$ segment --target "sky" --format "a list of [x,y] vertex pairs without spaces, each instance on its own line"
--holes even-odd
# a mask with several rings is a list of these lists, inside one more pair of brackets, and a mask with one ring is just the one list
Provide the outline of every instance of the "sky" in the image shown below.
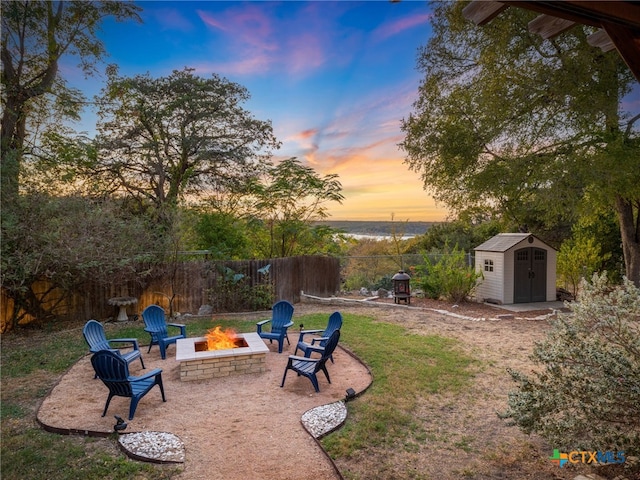
[[[328,204],[329,220],[412,221],[443,221],[447,215],[446,208],[437,204],[423,189],[419,174],[409,170],[404,161],[404,152],[397,146],[403,139],[400,120],[407,118],[417,97],[421,76],[416,67],[419,47],[426,44],[430,35],[430,11],[426,1],[316,1],[262,1],[246,2],[224,1],[136,1],[141,8],[142,23],[106,21],[98,35],[104,43],[109,56],[105,61],[119,65],[119,74],[130,76],[149,73],[153,77],[169,76],[174,69],[194,68],[196,74],[206,77],[216,73],[247,88],[252,98],[243,106],[259,120],[271,120],[275,136],[283,145],[275,152],[274,161],[295,157],[322,175],[337,174],[342,185],[343,202]],[[79,77],[69,83],[80,88],[90,97],[99,93],[106,80],[105,75],[86,80]],[[90,123],[92,118],[89,112],[82,118]],[[70,70],[64,77],[74,76]]]

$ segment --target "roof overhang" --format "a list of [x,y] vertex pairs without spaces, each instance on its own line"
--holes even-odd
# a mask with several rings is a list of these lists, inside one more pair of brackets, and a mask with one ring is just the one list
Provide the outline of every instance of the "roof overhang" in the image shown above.
[[474,0],[462,10],[466,18],[481,26],[488,23],[510,6],[531,10],[541,14],[529,23],[529,30],[547,39],[554,37],[578,24],[588,25],[600,29],[588,37],[589,44],[605,51],[616,49],[636,78],[640,82],[640,2],[634,1],[581,1],[567,0],[503,1]]

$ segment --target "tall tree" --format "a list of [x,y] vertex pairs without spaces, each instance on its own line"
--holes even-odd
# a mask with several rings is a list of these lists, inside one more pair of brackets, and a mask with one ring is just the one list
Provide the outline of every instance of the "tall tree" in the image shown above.
[[[64,55],[76,57],[85,74],[92,74],[95,64],[105,56],[104,45],[95,35],[105,17],[113,17],[117,20],[138,19],[139,8],[131,2],[109,1],[76,1],[70,2],[42,0],[2,0],[2,26],[0,55],[2,67],[1,77],[2,89],[2,114],[0,138],[0,168],[2,187],[2,203],[16,200],[18,192],[20,168],[26,141],[29,136],[28,120],[38,108],[36,100],[48,94],[55,94],[58,100],[63,100],[70,95],[77,99],[78,92],[66,88],[64,81],[59,74],[59,62]],[[76,104],[66,111],[71,114],[78,112]]]
[[588,45],[586,28],[577,27],[549,41],[527,32],[527,23],[534,14],[515,8],[509,9],[485,27],[479,28],[464,18],[461,12],[466,2],[443,2],[434,4],[433,37],[420,52],[418,63],[424,73],[414,111],[402,124],[405,138],[401,145],[406,153],[406,162],[415,171],[421,173],[426,188],[455,212],[476,209],[495,210],[523,227],[534,222],[565,227],[573,222],[573,215],[596,202],[603,203],[616,212],[621,232],[628,278],[640,285],[640,141],[637,125],[640,114],[622,111],[621,100],[636,83],[627,67],[614,52],[604,53]]
[[188,68],[181,71],[175,71],[168,77],[153,78],[147,74],[131,78],[119,77],[114,68],[110,71],[108,84],[102,93],[97,142],[98,150],[95,173],[103,184],[115,192],[127,193],[144,205],[152,205],[159,214],[176,206],[189,195],[196,195],[206,190],[219,192],[242,190],[266,169],[271,149],[279,149],[279,142],[275,139],[270,122],[256,119],[242,105],[250,96],[246,89],[215,74],[210,78],[198,77]]
[[323,226],[312,227],[313,222],[327,218],[326,204],[330,202],[342,202],[341,185],[336,174],[320,176],[312,168],[302,165],[296,158],[288,158],[271,169],[265,181],[257,186],[255,192],[256,200],[255,204],[256,216],[263,221],[269,233],[268,247],[262,253],[267,257],[295,255],[317,253],[318,246],[324,246],[326,239],[332,235],[333,231]]

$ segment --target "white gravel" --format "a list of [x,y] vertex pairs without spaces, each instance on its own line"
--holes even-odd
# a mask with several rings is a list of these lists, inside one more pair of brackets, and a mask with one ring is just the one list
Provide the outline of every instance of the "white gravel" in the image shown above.
[[345,422],[347,415],[347,409],[343,400],[333,403],[316,407],[305,412],[301,418],[302,423],[312,436],[319,438],[328,433],[334,430]]
[[173,434],[165,432],[140,432],[120,435],[119,440],[121,447],[139,459],[159,463],[181,463],[185,461],[185,447],[180,438]]

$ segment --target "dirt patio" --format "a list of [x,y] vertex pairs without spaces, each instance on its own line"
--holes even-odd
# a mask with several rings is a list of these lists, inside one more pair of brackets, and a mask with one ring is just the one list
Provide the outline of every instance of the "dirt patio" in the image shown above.
[[[477,304],[450,305],[426,300],[413,300],[411,306],[380,305],[367,302],[297,303],[294,318],[308,313],[340,311],[370,316],[382,321],[401,324],[411,332],[421,335],[435,334],[460,340],[462,349],[482,363],[469,390],[453,398],[431,394],[420,405],[420,412],[430,436],[425,452],[395,452],[381,463],[381,453],[372,448],[358,458],[338,460],[337,467],[348,478],[394,478],[394,464],[410,462],[415,466],[416,477],[444,480],[464,478],[501,479],[573,479],[578,471],[560,470],[548,461],[553,449],[537,437],[525,435],[499,418],[496,413],[504,409],[508,390],[514,388],[506,372],[507,367],[526,370],[531,366],[528,357],[535,341],[542,339],[549,326],[552,309],[512,313],[493,306]],[[337,350],[334,364],[329,364],[332,385],[320,378],[321,393],[315,393],[309,380],[289,374],[283,389],[279,387],[287,357],[296,347],[288,345],[279,356],[275,344],[270,346],[265,373],[192,382],[180,382],[174,347],[170,347],[168,359],[162,362],[157,347],[149,354],[142,350],[147,369],[161,367],[168,403],[162,403],[157,387],[145,396],[125,433],[151,431],[172,432],[185,444],[186,458],[180,479],[298,479],[301,465],[320,479],[340,479],[341,475],[300,422],[302,414],[312,408],[344,399],[347,387],[360,392],[369,386],[371,379],[368,369],[344,350]],[[43,403],[38,413],[38,421],[54,430],[113,432],[114,414],[127,418],[129,399],[113,398],[106,417],[100,417],[108,393],[100,381],[93,379],[89,356],[85,356],[65,374]],[[140,364],[134,361],[131,374],[139,374]]]

